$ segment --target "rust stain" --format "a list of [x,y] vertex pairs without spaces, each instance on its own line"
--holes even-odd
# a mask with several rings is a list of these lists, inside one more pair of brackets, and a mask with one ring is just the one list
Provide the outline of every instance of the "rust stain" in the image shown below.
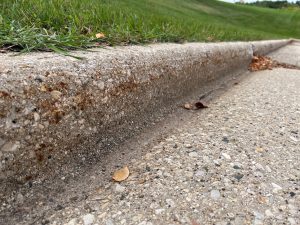
[[40,163],[42,163],[44,160],[44,156],[41,152],[37,152],[35,153],[37,161]]
[[24,179],[26,182],[32,180],[33,178],[33,176],[32,175],[28,175],[27,176],[26,175]]
[[66,89],[64,90],[68,89],[68,84],[64,82],[63,83],[62,81],[58,83],[58,86],[62,89]]
[[44,109],[46,111],[55,111],[53,110],[57,109],[54,105],[54,101],[50,100],[42,100],[44,101],[40,101],[39,104],[39,108]]
[[55,123],[56,124],[60,122],[65,114],[62,110],[54,110],[54,112],[52,112],[52,117],[50,121],[51,123]]
[[11,95],[8,93],[4,91],[0,91],[0,98],[11,98]]
[[80,92],[82,93],[78,93],[75,97],[74,100],[77,106],[80,110],[84,110],[89,106],[92,104],[92,100],[90,94],[84,92]]
[[136,90],[138,86],[138,83],[137,85],[132,77],[128,79],[130,80],[129,81],[121,83],[121,84],[116,87],[109,93],[113,96],[117,96],[121,94],[123,92],[130,92]]
[[0,118],[5,118],[7,115],[7,113],[3,111],[0,111]]
[[24,95],[28,96],[26,97],[37,96],[37,90],[35,88],[31,87],[24,89]]

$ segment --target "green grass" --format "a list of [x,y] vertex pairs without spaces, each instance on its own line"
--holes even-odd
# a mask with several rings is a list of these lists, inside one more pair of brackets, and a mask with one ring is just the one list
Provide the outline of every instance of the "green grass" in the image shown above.
[[[0,48],[16,51],[31,51],[36,50],[51,51],[62,51],[72,49],[85,48],[97,45],[118,45],[163,42],[206,41],[225,41],[270,39],[291,38],[289,37],[300,38],[300,11],[284,10],[275,10],[250,6],[235,5],[213,0],[0,0]],[[95,33],[105,33],[105,38],[97,39]]]

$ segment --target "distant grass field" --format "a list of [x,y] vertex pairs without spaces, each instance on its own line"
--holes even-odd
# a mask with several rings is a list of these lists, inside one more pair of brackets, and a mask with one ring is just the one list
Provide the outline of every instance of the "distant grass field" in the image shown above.
[[[208,42],[219,41],[254,40],[287,38],[291,37],[300,38],[300,11],[284,10],[277,10],[232,4],[211,0],[79,0],[0,0],[0,48],[17,51],[49,50],[58,51],[81,48],[85,48],[97,45],[119,45],[164,42],[204,41]],[[98,33],[103,33],[106,37],[98,38],[94,37]]]

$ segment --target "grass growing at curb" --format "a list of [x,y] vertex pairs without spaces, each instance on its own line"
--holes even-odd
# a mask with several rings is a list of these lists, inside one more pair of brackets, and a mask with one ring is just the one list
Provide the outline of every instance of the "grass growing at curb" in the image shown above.
[[[224,41],[274,39],[295,37],[300,38],[300,16],[298,11],[278,10],[248,6],[230,4],[213,0],[89,0],[0,0],[0,48],[16,51],[31,51],[35,50],[52,51],[64,51],[72,49],[85,48],[97,45],[118,45],[163,42],[206,41]],[[104,38],[99,39],[95,38],[95,34],[100,32],[105,34]]]

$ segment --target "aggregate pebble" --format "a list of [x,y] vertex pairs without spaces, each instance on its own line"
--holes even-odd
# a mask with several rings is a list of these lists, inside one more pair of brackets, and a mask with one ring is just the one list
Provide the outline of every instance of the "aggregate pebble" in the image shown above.
[[89,225],[93,224],[94,220],[95,220],[95,216],[91,214],[87,214],[82,217],[84,225]]

